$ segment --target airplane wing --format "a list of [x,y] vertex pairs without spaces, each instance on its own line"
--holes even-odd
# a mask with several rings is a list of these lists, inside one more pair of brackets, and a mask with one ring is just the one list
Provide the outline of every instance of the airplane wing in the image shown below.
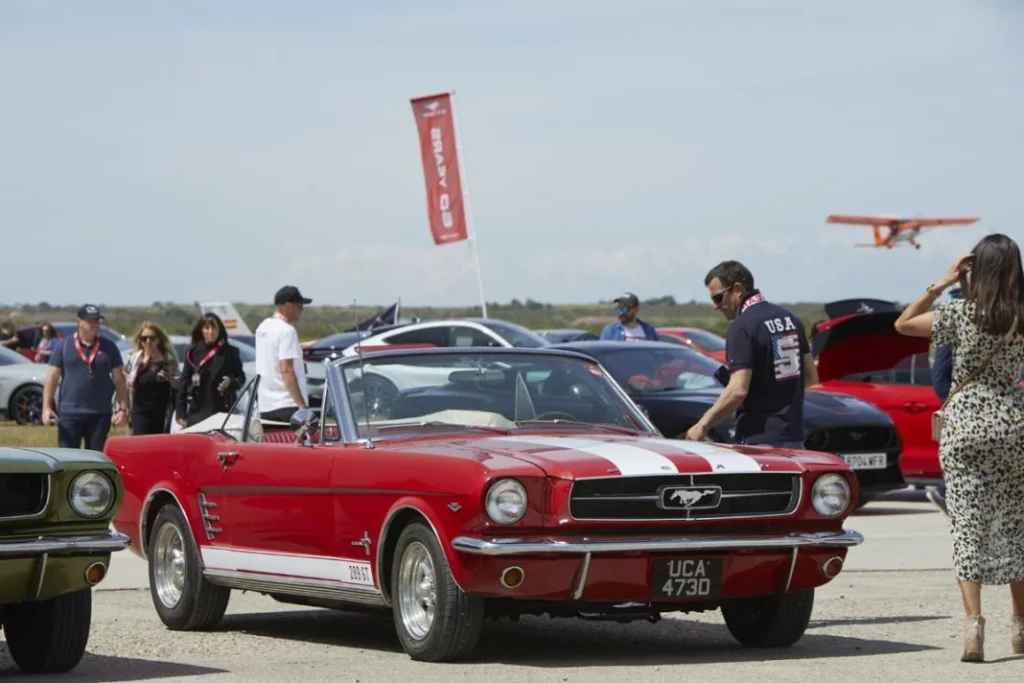
[[840,215],[834,214],[828,216],[826,220],[830,223],[873,226],[878,225],[890,225],[900,223],[907,219],[887,216]]
[[924,227],[934,227],[954,225],[965,225],[972,224],[980,219],[976,217],[967,217],[963,218],[931,218],[915,219],[911,222],[917,226]]

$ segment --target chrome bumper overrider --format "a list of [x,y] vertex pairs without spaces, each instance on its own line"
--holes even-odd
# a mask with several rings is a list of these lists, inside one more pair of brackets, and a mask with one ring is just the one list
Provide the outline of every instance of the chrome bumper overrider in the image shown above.
[[771,536],[691,536],[668,538],[622,539],[584,538],[577,540],[532,540],[509,538],[484,539],[469,537],[455,537],[451,545],[458,551],[481,555],[496,556],[539,554],[616,553],[624,552],[707,551],[753,549],[789,549],[801,547],[848,547],[862,544],[864,536],[855,530]]
[[106,552],[114,552],[122,550],[129,546],[129,537],[123,534],[115,532],[84,536],[52,537],[41,536],[31,540],[19,541],[0,541],[0,558],[10,556],[30,556],[43,554],[56,555],[69,555]]

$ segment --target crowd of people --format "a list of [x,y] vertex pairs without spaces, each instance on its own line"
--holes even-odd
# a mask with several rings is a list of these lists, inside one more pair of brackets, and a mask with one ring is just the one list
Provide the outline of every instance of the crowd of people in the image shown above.
[[[57,446],[102,451],[112,427],[129,425],[132,436],[170,432],[168,417],[173,411],[178,428],[186,429],[217,414],[229,412],[246,380],[239,351],[229,342],[225,324],[215,313],[207,312],[194,325],[184,359],[179,359],[166,332],[156,322],[144,321],[132,337],[132,349],[124,363],[118,345],[99,334],[103,316],[97,305],[85,304],[77,312],[77,329],[71,336],[44,342],[49,350],[45,360],[49,365],[43,391],[42,423],[57,425]],[[306,304],[312,303],[295,286],[284,286],[274,295],[275,312],[261,323],[256,330],[256,369],[260,378],[256,400],[263,420],[288,423],[295,411],[308,407],[308,392],[301,346],[295,326]]]
[[[984,660],[984,625],[980,595],[981,585],[1010,585],[1012,608],[1011,640],[1014,653],[1024,653],[1024,392],[1019,381],[1024,367],[1024,270],[1018,245],[1004,234],[987,236],[902,312],[894,327],[901,334],[929,338],[937,348],[932,381],[943,402],[937,437],[945,487],[930,494],[951,520],[954,565],[965,611],[963,662]],[[44,391],[43,421],[57,421],[59,446],[102,450],[111,426],[130,422],[133,435],[165,432],[164,417],[173,404],[179,426],[187,428],[230,408],[245,379],[238,353],[229,343],[223,321],[207,312],[195,325],[180,377],[177,359],[165,332],[153,322],[143,323],[133,337],[133,351],[125,370],[116,344],[98,335],[102,313],[91,303],[78,310],[78,331],[68,339],[45,341],[40,346],[50,365]],[[738,261],[722,261],[709,271],[703,280],[714,307],[730,321],[726,351],[730,380],[717,400],[685,436],[700,441],[717,422],[734,413],[738,443],[803,448],[803,392],[819,378],[802,320],[757,290],[751,271]],[[255,331],[259,415],[265,421],[287,423],[295,412],[309,406],[302,350],[295,326],[309,300],[291,285],[276,292],[273,312]],[[617,320],[604,328],[600,338],[625,342],[659,339],[653,327],[638,317],[639,299],[629,292],[616,299]],[[950,300],[935,307],[939,296],[956,285]],[[59,404],[53,399],[59,382]]]

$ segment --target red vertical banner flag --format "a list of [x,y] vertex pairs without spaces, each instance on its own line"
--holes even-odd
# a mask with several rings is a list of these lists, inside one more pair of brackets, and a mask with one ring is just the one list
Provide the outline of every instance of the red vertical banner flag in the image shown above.
[[418,132],[425,178],[428,213],[431,233],[435,244],[440,245],[466,240],[468,236],[453,117],[453,111],[450,94],[444,94],[415,98],[411,101]]

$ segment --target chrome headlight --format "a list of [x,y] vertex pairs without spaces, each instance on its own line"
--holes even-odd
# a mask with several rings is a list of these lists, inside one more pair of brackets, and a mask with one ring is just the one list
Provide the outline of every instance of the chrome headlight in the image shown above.
[[835,473],[828,473],[819,477],[812,486],[811,495],[812,504],[818,513],[827,517],[835,517],[846,511],[851,501],[851,489],[845,478]]
[[520,520],[525,513],[527,505],[527,494],[524,486],[515,479],[501,479],[491,486],[486,495],[486,510],[489,517],[498,524],[512,524]]
[[110,480],[100,472],[88,471],[78,475],[73,479],[68,492],[70,505],[77,514],[86,518],[96,518],[101,516],[109,510],[114,500],[114,488]]

